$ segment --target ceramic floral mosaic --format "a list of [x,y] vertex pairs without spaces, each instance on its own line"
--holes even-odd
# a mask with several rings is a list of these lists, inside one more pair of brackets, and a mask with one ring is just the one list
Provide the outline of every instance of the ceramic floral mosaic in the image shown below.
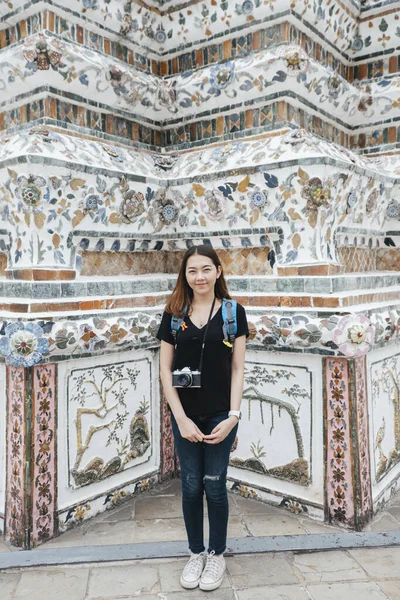
[[[130,168],[149,175],[157,159],[149,156],[138,160],[138,151],[87,142],[87,150],[71,137],[33,132],[27,147],[24,134],[9,141],[3,151],[9,159],[23,147],[24,152],[35,157],[39,164],[24,173],[8,167],[3,186],[0,209],[3,219],[12,232],[13,244],[9,253],[11,267],[43,266],[76,268],[76,250],[86,250],[85,245],[77,249],[71,242],[71,231],[79,226],[79,230],[113,232],[114,242],[111,250],[119,250],[121,242],[114,238],[137,233],[156,234],[160,232],[173,234],[184,228],[206,232],[279,224],[283,231],[283,242],[279,249],[278,264],[335,261],[336,231],[365,229],[367,219],[369,229],[384,230],[400,213],[396,208],[399,185],[391,174],[377,173],[375,165],[365,168],[366,162],[344,150],[319,141],[303,132],[298,132],[250,143],[239,142],[203,151],[173,161],[165,176],[164,166],[158,170],[158,183],[149,178],[147,183],[131,183]],[[48,178],[38,175],[43,154],[51,151],[54,158],[59,157],[64,161],[78,158],[94,167],[102,163],[102,170],[96,174],[74,171],[74,176],[66,169],[54,168]],[[234,165],[241,163],[242,175],[234,171]],[[330,164],[324,165],[326,153],[329,146]],[[290,156],[295,166],[284,166]],[[251,165],[254,172],[249,173],[243,165]],[[119,176],[115,174],[115,169],[124,170]],[[211,174],[217,166],[218,174]]]

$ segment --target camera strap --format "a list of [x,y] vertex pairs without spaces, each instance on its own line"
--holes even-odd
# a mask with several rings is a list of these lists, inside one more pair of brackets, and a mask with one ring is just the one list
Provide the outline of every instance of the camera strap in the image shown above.
[[205,329],[202,342],[202,346],[200,358],[199,367],[198,369],[200,373],[202,372],[202,368],[204,351],[207,333],[210,321],[214,310],[215,302],[216,299],[214,295],[214,299],[211,308],[207,323]]
[[[214,310],[216,298],[214,298],[209,315],[207,323],[205,327],[204,333],[202,341],[202,346],[200,358],[199,366],[198,370],[201,372],[203,361],[204,350],[206,339],[208,329],[211,318]],[[174,358],[172,367],[172,371],[176,370],[175,369],[177,356],[178,336],[178,332],[175,337]]]

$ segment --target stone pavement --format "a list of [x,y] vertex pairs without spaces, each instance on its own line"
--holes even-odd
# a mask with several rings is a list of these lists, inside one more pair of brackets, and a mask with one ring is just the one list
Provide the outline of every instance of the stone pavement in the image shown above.
[[[41,548],[135,543],[187,540],[182,514],[180,486],[180,480],[174,480],[159,486],[153,490],[123,504],[119,507],[84,522],[79,526],[42,545]],[[313,533],[327,533],[344,531],[336,527],[329,526],[303,515],[297,515],[283,509],[273,507],[266,504],[229,493],[230,515],[228,537],[266,536],[279,535],[293,535]],[[374,531],[400,530],[400,494],[398,494],[387,509],[366,529]]]
[[[158,559],[78,565],[63,565],[51,567],[35,567],[0,571],[0,596],[1,600],[149,600],[197,600],[210,593],[215,600],[400,600],[400,547],[305,553],[290,552],[227,556],[227,575],[221,588],[215,592],[187,591],[179,586],[179,575],[186,559]],[[179,481],[173,481],[86,522],[56,539],[43,544],[39,549],[110,544],[110,557],[112,561],[113,544],[184,540],[186,536],[181,514]],[[238,537],[338,532],[336,528],[230,493],[231,517],[229,537]],[[400,530],[400,495],[397,495],[384,513],[368,527],[373,531]],[[16,551],[0,541],[0,552]]]
[[227,575],[221,588],[213,592],[183,590],[179,583],[179,574],[185,563],[185,559],[152,560],[79,566],[66,566],[4,571],[0,572],[0,600],[123,600],[199,600],[208,596],[217,600],[400,600],[400,548],[384,548],[305,554],[269,554],[245,555],[227,558]]

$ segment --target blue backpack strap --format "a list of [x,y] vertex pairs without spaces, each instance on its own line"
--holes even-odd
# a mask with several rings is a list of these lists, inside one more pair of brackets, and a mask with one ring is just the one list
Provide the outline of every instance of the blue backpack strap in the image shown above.
[[222,311],[223,327],[224,343],[230,347],[233,347],[234,340],[237,333],[237,301],[230,299],[222,299]]
[[[184,317],[175,317],[173,314],[171,317],[171,333],[173,337],[176,344],[176,340],[178,332],[181,328],[184,321]],[[187,312],[187,307],[185,307],[184,312],[185,316]]]

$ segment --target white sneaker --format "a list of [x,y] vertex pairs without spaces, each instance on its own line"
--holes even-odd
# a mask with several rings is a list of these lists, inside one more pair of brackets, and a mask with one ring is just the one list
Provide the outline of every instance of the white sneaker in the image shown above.
[[183,588],[188,589],[193,589],[198,587],[204,567],[206,558],[204,551],[203,553],[197,554],[192,553],[183,571],[180,579],[180,583]]
[[216,556],[214,550],[207,555],[206,565],[201,576],[200,582],[199,586],[201,590],[208,591],[214,590],[218,588],[221,584],[223,580],[226,568],[225,560],[223,555]]

